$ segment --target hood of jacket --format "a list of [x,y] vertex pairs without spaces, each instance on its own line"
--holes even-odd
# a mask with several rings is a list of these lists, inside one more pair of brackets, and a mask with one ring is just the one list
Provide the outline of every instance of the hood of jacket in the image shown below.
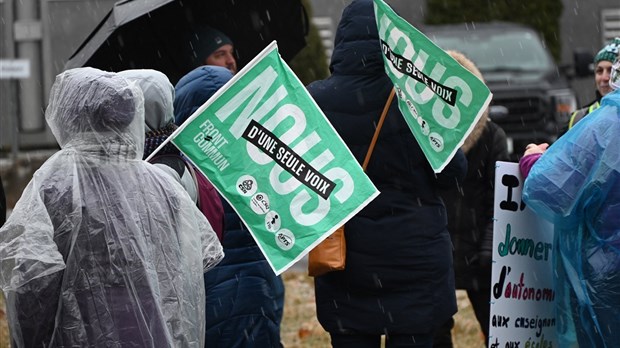
[[137,159],[142,157],[144,137],[144,107],[142,91],[136,86],[117,74],[88,67],[67,70],[57,76],[51,89],[48,107],[45,114],[46,120],[61,148],[71,147],[81,151],[95,152],[101,156],[113,157],[120,156],[130,159]]
[[206,65],[196,68],[181,78],[175,87],[174,111],[175,115],[175,123],[180,126],[186,120],[218,90],[234,76],[228,69],[223,67]]
[[[159,71],[151,69],[133,69],[119,72],[119,75],[136,84],[142,91],[144,98],[145,122],[144,126],[145,138],[143,155],[143,159],[147,158],[175,131],[177,127],[174,122],[174,114],[173,105],[175,93],[174,88],[166,75]],[[172,142],[168,142],[163,148],[158,151],[158,155],[171,154],[177,154],[180,152]]]
[[360,0],[353,2],[344,10],[336,32],[334,47],[330,65],[330,72],[346,75],[349,74],[373,75],[380,71],[384,71],[384,65],[380,46],[380,42],[375,17],[373,3],[371,0]]
[[127,70],[119,72],[119,75],[136,84],[142,91],[144,98],[145,126],[145,132],[149,132],[161,129],[174,123],[174,113],[173,109],[174,93],[174,87],[171,83],[166,75],[159,71],[150,69],[137,69],[133,70]]

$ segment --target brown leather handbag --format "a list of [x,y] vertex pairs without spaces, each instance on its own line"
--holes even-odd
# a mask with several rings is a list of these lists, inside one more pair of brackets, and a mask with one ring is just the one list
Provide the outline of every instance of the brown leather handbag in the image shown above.
[[[309,252],[308,267],[309,276],[315,277],[323,275],[329,272],[344,270],[346,258],[346,243],[345,238],[344,225],[342,225],[313,249]],[[395,93],[393,88],[384,107],[384,108],[370,145],[362,167],[364,171],[368,164],[379,134],[392,101]]]

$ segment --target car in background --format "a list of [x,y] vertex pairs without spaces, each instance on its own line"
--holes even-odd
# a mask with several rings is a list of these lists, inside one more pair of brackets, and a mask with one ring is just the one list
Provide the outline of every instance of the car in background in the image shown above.
[[528,143],[554,142],[577,105],[575,92],[569,87],[566,73],[556,65],[549,51],[536,31],[524,25],[506,22],[490,22],[486,23],[467,23],[444,25],[426,26],[422,30],[432,41],[444,50],[456,50],[466,55],[475,63],[483,75],[486,83],[493,94],[490,110],[491,118],[504,129],[508,138],[508,148],[512,159],[517,159],[523,152]]

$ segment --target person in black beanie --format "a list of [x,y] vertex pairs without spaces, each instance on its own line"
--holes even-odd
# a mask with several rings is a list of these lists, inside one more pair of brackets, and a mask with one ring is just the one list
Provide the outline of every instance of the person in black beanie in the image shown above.
[[204,65],[212,65],[224,67],[230,70],[233,74],[237,74],[237,65],[234,53],[234,45],[231,39],[219,30],[207,26],[197,30],[197,35],[198,41],[195,45],[196,49],[195,53],[197,60],[194,66],[196,67]]

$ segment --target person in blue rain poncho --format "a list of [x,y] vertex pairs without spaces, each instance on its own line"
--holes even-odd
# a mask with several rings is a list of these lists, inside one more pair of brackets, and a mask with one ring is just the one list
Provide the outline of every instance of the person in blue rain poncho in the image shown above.
[[599,108],[581,121],[544,152],[545,146],[528,145],[528,150],[520,164],[522,173],[527,173],[524,163],[531,163],[532,156],[540,156],[530,169],[524,185],[523,198],[529,207],[546,219],[554,223],[555,237],[555,273],[557,330],[561,347],[574,346],[575,342],[581,347],[617,347],[620,342],[620,78],[620,62],[617,58],[613,66],[612,81],[615,90],[604,97]]
[[67,70],[57,76],[51,90],[46,119],[61,148],[36,171],[5,225],[0,230],[0,287],[6,296],[8,319],[13,347],[203,347],[205,318],[203,273],[215,266],[223,256],[222,248],[206,218],[200,212],[179,183],[156,167],[142,160],[144,141],[144,109],[142,92],[138,87],[116,74],[89,68]]

